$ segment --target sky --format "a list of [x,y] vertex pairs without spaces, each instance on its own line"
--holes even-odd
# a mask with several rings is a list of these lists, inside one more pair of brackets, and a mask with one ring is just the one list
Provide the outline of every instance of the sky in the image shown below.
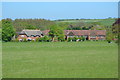
[[60,19],[79,19],[83,18],[88,19],[102,19],[110,17],[114,18],[115,16],[117,19],[118,15],[118,2],[2,2],[2,16],[3,20],[5,18],[17,19],[15,18],[23,18],[25,19],[34,18],[32,19],[37,18],[41,18],[53,20]]

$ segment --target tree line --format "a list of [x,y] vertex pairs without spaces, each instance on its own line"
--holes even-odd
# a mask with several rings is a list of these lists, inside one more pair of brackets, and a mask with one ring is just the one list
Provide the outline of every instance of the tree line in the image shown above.
[[58,40],[62,40],[64,38],[64,34],[63,30],[107,30],[107,38],[108,40],[112,40],[113,37],[117,37],[113,35],[116,35],[112,33],[115,33],[112,31],[117,29],[116,28],[115,26],[117,25],[105,26],[98,22],[84,23],[86,22],[73,22],[75,23],[67,22],[59,22],[43,19],[14,19],[16,20],[8,19],[3,19],[1,20],[2,24],[2,40],[8,42],[6,41],[11,41],[12,37],[17,34],[15,33],[18,32],[19,32],[23,30],[24,29],[36,29],[45,30],[49,29],[50,30],[49,34],[51,37],[53,41],[55,36],[56,37],[57,35],[58,39]]

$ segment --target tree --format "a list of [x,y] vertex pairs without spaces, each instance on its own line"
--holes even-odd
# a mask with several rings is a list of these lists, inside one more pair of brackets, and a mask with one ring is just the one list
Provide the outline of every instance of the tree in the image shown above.
[[15,34],[15,29],[13,28],[12,21],[11,19],[3,19],[2,22],[2,40],[6,42],[11,41],[12,38]]
[[44,30],[49,29],[48,26],[54,24],[54,21],[52,21],[44,19],[16,19],[14,20],[13,21],[13,25],[15,29],[16,27],[16,31],[19,32],[23,30],[24,29],[37,29]]
[[119,36],[120,34],[120,17],[118,20],[117,19],[115,23],[113,23],[112,27],[112,31],[115,36]]
[[64,36],[64,33],[62,28],[57,25],[53,25],[51,26],[50,27],[49,36],[51,36],[52,40],[53,42],[54,40],[55,35],[56,37],[60,36]]
[[119,40],[115,41],[119,44],[120,44],[120,39],[119,41],[120,37],[120,18],[119,18],[113,23],[112,28],[112,33],[115,35],[113,36]]
[[41,42],[45,41],[44,40],[44,37],[42,37],[38,40]]
[[114,37],[112,33],[110,32],[108,32],[107,35],[106,39],[108,42],[109,44],[111,42]]
[[2,29],[0,29],[0,42],[2,39]]
[[82,30],[88,30],[90,29],[86,27],[82,27]]
[[48,36],[44,36],[43,38],[45,42],[50,42],[50,38]]
[[70,30],[74,29],[73,28],[73,25],[69,25],[67,29]]
[[26,24],[26,29],[36,29],[36,27],[32,25],[28,24],[27,26]]
[[65,41],[64,35],[60,35],[59,37],[58,35],[58,41],[62,41],[61,42]]

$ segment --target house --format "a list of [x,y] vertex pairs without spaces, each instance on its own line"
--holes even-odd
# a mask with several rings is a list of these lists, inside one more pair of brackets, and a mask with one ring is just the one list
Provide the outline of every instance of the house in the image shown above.
[[43,37],[43,35],[41,31],[39,30],[22,30],[19,34],[18,32],[18,37],[17,37],[19,41],[23,41],[25,39],[29,41],[34,40],[35,40],[40,37]]
[[[105,40],[106,38],[106,30],[64,30],[65,39],[67,40],[70,36],[72,38],[75,37],[83,37],[87,40]],[[51,30],[46,30],[42,31],[38,30],[23,30],[19,33],[18,38],[18,40],[21,41],[25,39],[29,41],[33,40],[37,40],[35,39],[42,37],[46,35],[47,36],[49,36],[49,31]]]
[[86,40],[105,40],[106,35],[106,31],[104,30],[64,30],[64,32],[67,40],[69,37],[76,37],[74,36],[79,37],[85,37]]
[[[86,40],[105,40],[106,38],[106,30],[64,30],[65,39],[67,40],[69,37],[73,38],[74,37],[85,37]],[[49,31],[51,30],[46,30],[42,31],[43,35],[49,35]]]

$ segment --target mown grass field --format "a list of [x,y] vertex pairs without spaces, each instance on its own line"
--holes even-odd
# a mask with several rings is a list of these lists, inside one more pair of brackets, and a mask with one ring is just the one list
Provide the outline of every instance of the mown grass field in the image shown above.
[[104,41],[88,41],[84,42],[47,42],[43,43],[37,42],[18,42],[20,43],[15,42],[11,42],[3,43],[3,50],[2,48],[3,55],[2,53],[3,59],[3,77],[6,78],[51,78],[117,78],[118,76],[118,51],[117,44],[113,43],[110,44]]

